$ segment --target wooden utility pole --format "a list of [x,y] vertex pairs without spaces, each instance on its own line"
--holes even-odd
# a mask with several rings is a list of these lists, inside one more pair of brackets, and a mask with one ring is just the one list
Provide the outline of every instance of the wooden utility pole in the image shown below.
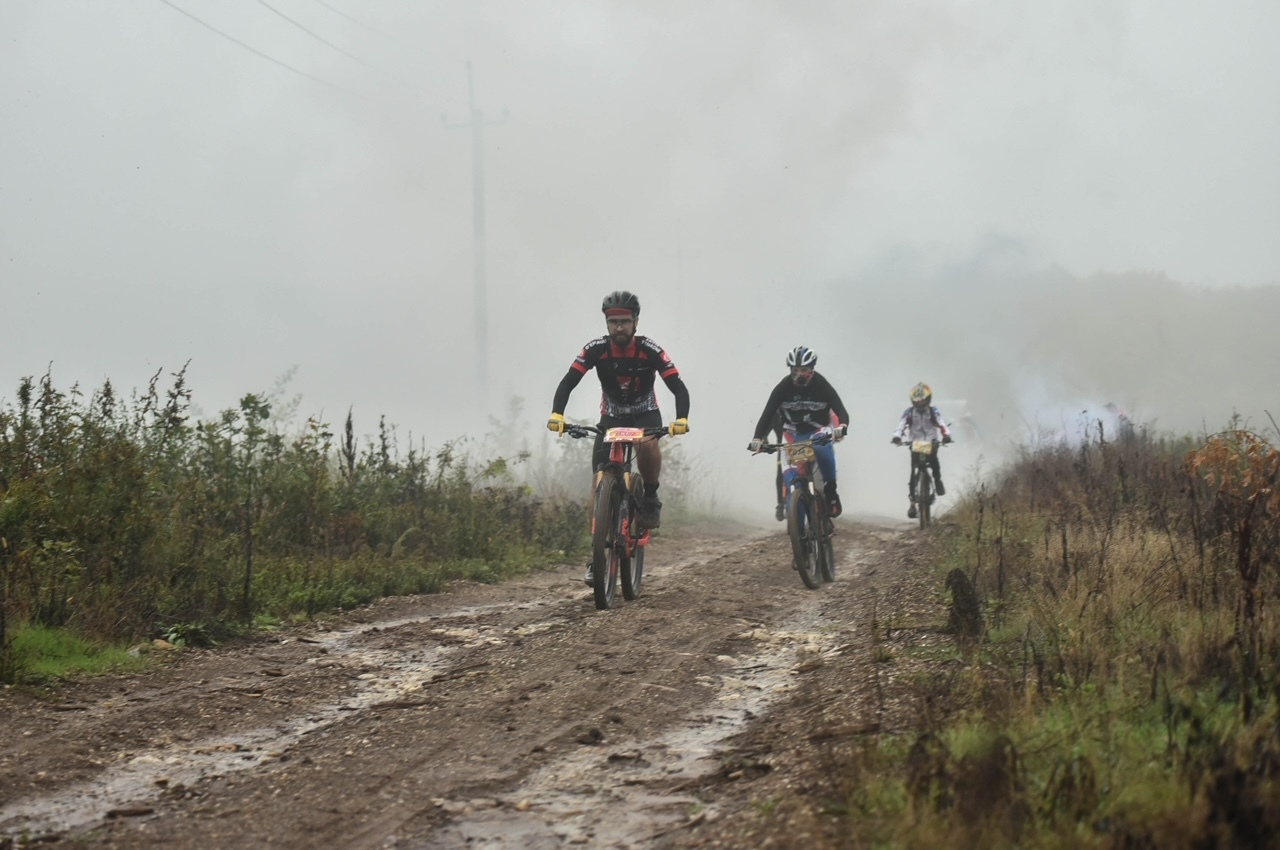
[[[443,115],[446,126],[461,127],[470,127],[472,131],[473,188],[473,240],[475,331],[476,390],[481,412],[487,414],[489,405],[487,355],[487,288],[485,262],[486,246],[484,193],[483,132],[485,122],[482,110],[475,105],[474,88],[471,62],[466,63],[468,75],[469,122],[461,124],[449,124]],[[504,123],[506,119],[505,109],[501,120],[488,122],[492,124]]]

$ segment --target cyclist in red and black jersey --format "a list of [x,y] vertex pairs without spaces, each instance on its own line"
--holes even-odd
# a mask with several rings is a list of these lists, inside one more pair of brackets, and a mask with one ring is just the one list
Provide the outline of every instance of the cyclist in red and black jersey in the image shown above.
[[[564,412],[571,393],[589,370],[595,369],[602,387],[600,430],[615,427],[659,427],[663,424],[655,389],[656,379],[660,376],[675,398],[676,418],[667,429],[673,435],[688,433],[689,393],[676,367],[664,349],[651,339],[635,334],[640,308],[638,297],[627,291],[615,291],[603,299],[602,308],[606,321],[607,335],[587,342],[556,389],[548,429],[563,434],[565,426]],[[656,440],[641,442],[636,449],[636,463],[646,485],[641,520],[649,529],[659,527],[662,503],[657,494],[661,469],[661,454]],[[600,434],[596,439],[593,455],[593,471],[608,461],[608,452]]]
[[[809,347],[799,346],[789,352],[786,360],[790,373],[774,388],[757,424],[749,449],[756,453],[760,451],[767,433],[780,418],[786,442],[809,439],[821,428],[832,428],[834,440],[841,440],[847,431],[848,413],[838,394],[825,377],[815,371],[817,354]],[[834,452],[830,444],[814,447],[825,484],[825,494],[832,518],[838,516],[842,510],[837,491],[837,472]],[[783,472],[788,485],[796,474],[793,468]]]

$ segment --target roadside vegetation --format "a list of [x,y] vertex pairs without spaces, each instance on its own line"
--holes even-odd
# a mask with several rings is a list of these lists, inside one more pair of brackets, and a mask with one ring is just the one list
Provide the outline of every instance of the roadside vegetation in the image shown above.
[[562,469],[587,469],[589,445],[559,445],[562,455],[532,469],[528,453],[511,446],[505,455],[461,440],[432,449],[401,437],[383,420],[375,436],[358,442],[351,413],[338,433],[314,417],[288,431],[280,410],[295,405],[278,393],[244,395],[238,407],[201,422],[192,416],[184,368],[162,387],[158,372],[145,391],[122,398],[109,383],[89,394],[57,388],[50,375],[22,381],[12,402],[0,403],[0,682],[39,681],[59,674],[135,663],[124,649],[145,639],[207,645],[255,625],[280,623],[393,595],[434,592],[455,579],[494,581],[551,562],[559,563],[584,547],[587,525],[581,497],[557,481]]
[[938,567],[937,588],[948,603],[956,648],[918,689],[919,715],[911,734],[870,734],[840,779],[847,798],[835,807],[853,846],[916,847],[1271,847],[1280,831],[1280,559],[1280,451],[1262,435],[1235,422],[1225,431],[1195,439],[1164,437],[1141,431],[1112,436],[1098,425],[1081,445],[1052,444],[1027,449],[993,481],[968,497],[931,532],[928,545]]

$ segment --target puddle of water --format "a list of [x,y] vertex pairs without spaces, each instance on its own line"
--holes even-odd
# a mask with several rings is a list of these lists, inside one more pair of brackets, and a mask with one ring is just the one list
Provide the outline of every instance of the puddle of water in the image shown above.
[[339,631],[325,633],[324,642],[334,646],[341,646],[352,639],[369,633],[390,630],[410,625],[452,621],[463,619],[479,619],[486,615],[511,611],[524,611],[547,607],[550,603],[541,600],[534,602],[509,602],[465,607],[435,614],[412,616],[378,621]]
[[[742,729],[750,717],[765,710],[776,697],[790,687],[798,654],[817,651],[831,636],[802,631],[815,624],[792,623],[793,632],[762,632],[752,635],[770,649],[740,662],[723,675],[712,713],[704,712],[656,741],[600,748],[586,747],[536,773],[511,794],[486,803],[438,801],[461,816],[455,824],[430,836],[432,846],[532,849],[574,843],[626,846],[653,835],[657,828],[682,823],[693,798],[646,789],[651,782],[698,777],[719,743]],[[302,737],[358,710],[412,696],[448,667],[450,647],[421,648],[409,656],[402,650],[356,649],[355,642],[366,633],[431,622],[476,618],[502,610],[530,610],[554,604],[542,600],[475,606],[439,614],[382,621],[326,633],[314,642],[326,652],[309,661],[379,671],[360,675],[356,692],[339,702],[310,709],[304,717],[232,735],[206,738],[179,748],[173,746],[144,751],[126,763],[109,767],[93,780],[47,795],[0,806],[0,837],[11,838],[74,831],[99,824],[109,811],[153,801],[168,789],[190,786],[206,778],[258,767],[275,760]],[[493,642],[492,631],[445,627],[436,630],[443,636],[472,645]],[[531,634],[565,625],[563,619],[518,626],[514,634]],[[675,572],[698,559],[684,559],[666,566]]]
[[[442,622],[435,633],[469,646],[503,642],[491,630],[449,627],[443,623],[509,611],[535,610],[551,604],[543,600],[472,606],[438,614],[392,619],[323,633],[312,641],[321,653],[307,662],[378,671],[359,674],[357,691],[339,702],[312,708],[303,717],[227,736],[211,737],[179,747],[169,746],[141,752],[126,763],[108,767],[96,779],[50,794],[0,806],[0,836],[58,833],[96,825],[112,810],[154,800],[166,790],[189,786],[206,778],[251,769],[273,761],[304,736],[329,725],[353,712],[412,696],[448,667],[449,657],[457,648],[427,646],[407,654],[404,650],[372,650],[355,646],[367,634],[426,623]],[[563,626],[563,619],[523,625],[514,634],[530,634]]]
[[836,635],[817,631],[818,622],[793,622],[786,631],[755,630],[750,634],[768,648],[746,659],[722,658],[733,666],[720,676],[719,689],[705,710],[651,742],[623,741],[604,748],[585,746],[528,777],[520,786],[496,800],[435,802],[455,816],[453,823],[426,836],[390,838],[385,847],[480,848],[487,850],[538,850],[568,845],[632,847],[686,821],[697,801],[693,797],[651,787],[698,778],[716,766],[711,760],[725,740],[744,729],[748,721],[794,687],[795,666],[806,658],[820,653]]
[[[533,610],[554,604],[546,599],[471,606],[437,614],[397,618],[326,632],[311,640],[322,653],[308,662],[377,670],[357,676],[358,690],[340,702],[314,707],[301,718],[227,736],[210,737],[179,747],[170,746],[144,751],[125,763],[109,767],[94,779],[54,793],[13,802],[0,807],[0,837],[66,832],[98,824],[110,811],[154,800],[166,790],[189,786],[206,778],[254,768],[273,761],[302,737],[327,726],[355,711],[411,696],[447,668],[448,655],[457,650],[446,647],[424,648],[409,654],[401,650],[374,650],[358,648],[356,643],[367,634],[427,623],[441,622],[436,634],[469,646],[502,642],[491,630],[448,626],[443,624],[511,611]],[[565,620],[552,620],[521,626],[514,634],[531,634],[562,626]]]
[[[152,800],[168,789],[190,786],[202,779],[257,767],[273,761],[305,735],[325,727],[354,711],[413,696],[445,669],[453,650],[447,647],[423,647],[410,657],[400,650],[349,650],[340,655],[325,655],[311,660],[380,671],[359,675],[357,691],[340,702],[314,707],[302,718],[226,736],[211,737],[180,747],[169,746],[143,752],[123,764],[110,767],[95,779],[46,796],[23,800],[0,807],[0,836],[14,837],[64,832],[98,824],[108,812]],[[331,650],[349,646],[353,639],[374,627],[363,626],[356,630],[328,633],[318,644]]]

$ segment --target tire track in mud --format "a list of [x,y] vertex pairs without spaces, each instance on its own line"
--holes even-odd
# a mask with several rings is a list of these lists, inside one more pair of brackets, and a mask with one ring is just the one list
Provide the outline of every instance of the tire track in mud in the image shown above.
[[[789,544],[783,535],[657,539],[642,599],[596,613],[574,567],[493,587],[475,586],[362,611],[365,622],[309,634],[265,655],[281,674],[248,686],[261,693],[236,699],[279,699],[275,712],[214,712],[216,733],[201,735],[189,728],[157,746],[119,749],[108,766],[43,793],[0,803],[0,835],[38,834],[83,845],[202,847],[266,844],[276,847],[459,847],[626,846],[684,821],[692,799],[679,793],[681,783],[715,767],[705,759],[721,741],[786,693],[806,658],[828,652],[841,626],[821,621],[822,594],[844,593],[871,539],[851,525],[840,538],[838,582],[817,592],[804,590],[789,564]],[[212,679],[152,689],[141,704],[178,702],[190,710],[195,693],[224,702],[240,678]],[[98,715],[63,731],[92,736],[112,723],[110,707],[99,703],[84,710]],[[156,726],[167,727],[178,705],[149,710]],[[112,810],[141,813],[137,818],[103,819]],[[228,673],[242,676],[261,652]]]
[[639,839],[681,824],[698,801],[681,790],[682,782],[716,769],[709,761],[722,741],[739,731],[751,718],[769,709],[777,697],[792,687],[790,680],[802,654],[818,655],[830,638],[809,623],[791,622],[774,631],[755,629],[752,638],[766,644],[764,651],[745,658],[721,657],[725,671],[705,705],[654,739],[625,738],[602,750],[584,747],[542,768],[495,798],[475,801],[437,800],[433,803],[453,813],[455,821],[440,829],[426,843],[400,842],[395,846],[413,847],[536,848],[578,844],[630,847]]
[[[759,650],[747,656],[718,656],[724,670],[716,675],[718,686],[710,699],[653,739],[618,741],[604,753],[582,748],[538,771],[502,796],[468,802],[436,800],[436,804],[454,811],[454,820],[421,842],[399,840],[382,846],[509,850],[580,845],[596,847],[633,847],[645,845],[682,827],[715,819],[720,813],[685,790],[718,769],[722,745],[754,719],[795,693],[799,676],[850,648],[846,638],[861,625],[827,617],[826,609],[838,606],[837,596],[854,592],[863,567],[874,563],[880,542],[897,537],[896,533],[866,530],[837,550],[837,584],[824,586],[824,593],[801,593],[802,602],[785,621],[754,627],[740,637],[754,641]],[[784,555],[789,558],[790,549],[784,540]]]

